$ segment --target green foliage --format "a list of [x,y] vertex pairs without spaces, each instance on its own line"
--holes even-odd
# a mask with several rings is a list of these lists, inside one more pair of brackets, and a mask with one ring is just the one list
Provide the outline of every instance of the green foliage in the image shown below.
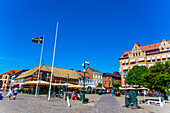
[[101,87],[102,89],[102,83],[98,83],[97,87]]
[[127,79],[126,82],[130,85],[143,85],[144,83],[144,81],[142,79],[142,75],[145,73],[149,72],[148,68],[145,66],[139,66],[137,65],[133,67],[128,73]]
[[120,88],[121,84],[117,82],[112,82],[113,87],[115,87],[115,89],[119,91],[119,86]]
[[20,90],[22,93],[24,91],[24,87],[21,87]]
[[170,62],[166,61],[165,63],[161,62],[157,62],[155,65],[150,68],[148,73],[143,74],[142,79],[144,82],[145,87],[149,88],[152,92],[152,90],[158,91],[165,94],[164,95],[166,94],[166,89],[167,91],[170,87]]

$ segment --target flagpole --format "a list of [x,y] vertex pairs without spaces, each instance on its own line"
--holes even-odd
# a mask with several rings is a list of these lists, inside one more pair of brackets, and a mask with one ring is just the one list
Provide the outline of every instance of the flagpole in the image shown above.
[[35,97],[37,97],[37,93],[39,80],[40,70],[41,63],[43,50],[44,40],[45,36],[43,36],[43,43],[41,49],[41,54],[40,58],[39,69],[38,73],[37,82],[36,88]]
[[55,42],[54,47],[53,56],[52,67],[51,72],[50,83],[49,87],[48,100],[50,100],[51,89],[51,85],[53,72],[53,68],[55,55],[56,43],[57,39],[58,25],[58,21],[57,23],[56,29]]

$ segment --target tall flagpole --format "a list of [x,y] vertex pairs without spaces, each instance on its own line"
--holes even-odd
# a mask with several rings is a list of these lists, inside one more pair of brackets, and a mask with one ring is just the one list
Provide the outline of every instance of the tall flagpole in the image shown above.
[[50,100],[51,89],[51,85],[53,72],[54,59],[55,55],[56,43],[57,39],[58,25],[58,21],[57,23],[56,31],[55,40],[54,48],[53,57],[52,65],[51,74],[50,80],[49,91],[48,95],[49,93],[48,97],[48,100]]
[[41,50],[41,54],[40,58],[39,69],[38,73],[37,82],[36,88],[35,97],[37,97],[37,92],[39,80],[40,70],[42,57],[43,50],[44,40],[45,36],[43,36],[43,42]]

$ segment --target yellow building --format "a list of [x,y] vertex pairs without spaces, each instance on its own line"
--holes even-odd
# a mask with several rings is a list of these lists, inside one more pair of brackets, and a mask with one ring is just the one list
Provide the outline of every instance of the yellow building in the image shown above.
[[132,70],[133,66],[137,65],[141,66],[141,65],[145,66],[149,68],[154,65],[157,61],[163,61],[170,60],[170,40],[168,41],[167,42],[164,38],[162,41],[162,42],[152,44],[141,46],[140,46],[138,42],[135,43],[132,50],[126,51],[125,51],[119,59],[120,64],[121,80],[121,85],[124,85],[124,78],[123,74],[126,72],[127,73],[131,68]]
[[4,87],[4,89],[7,89],[7,87],[10,83],[10,79],[11,81],[10,76],[9,74],[3,74],[2,77],[2,84],[3,82],[2,87]]

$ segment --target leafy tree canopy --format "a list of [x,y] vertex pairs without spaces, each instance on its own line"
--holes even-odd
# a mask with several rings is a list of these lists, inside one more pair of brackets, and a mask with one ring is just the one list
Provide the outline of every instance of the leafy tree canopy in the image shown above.
[[97,87],[101,87],[102,89],[102,83],[98,83]]
[[144,82],[145,87],[150,88],[148,89],[158,91],[165,94],[164,95],[165,97],[166,92],[164,92],[170,88],[170,62],[166,61],[165,63],[161,62],[157,62],[154,66],[150,67],[149,72],[144,74],[143,73],[142,79]]
[[120,88],[121,84],[117,82],[112,82],[113,87],[115,87],[115,89],[119,91],[119,86]]
[[144,84],[144,81],[142,79],[142,75],[145,73],[149,72],[149,69],[145,66],[139,66],[137,65],[133,67],[128,73],[126,82],[130,85],[139,85],[139,86]]

